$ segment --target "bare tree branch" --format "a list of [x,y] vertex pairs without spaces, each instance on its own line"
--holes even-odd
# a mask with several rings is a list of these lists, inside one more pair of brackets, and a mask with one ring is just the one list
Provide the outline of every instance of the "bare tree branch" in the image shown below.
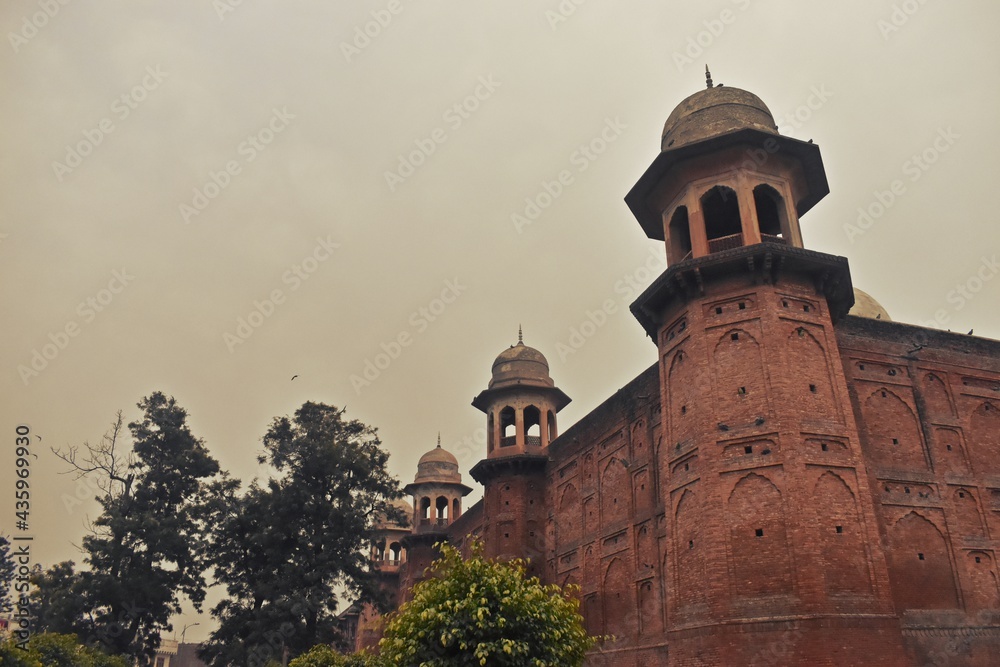
[[[65,451],[52,447],[51,451],[62,460],[70,465],[71,469],[65,472],[74,474],[74,479],[78,479],[91,475],[97,474],[95,482],[98,488],[109,498],[128,498],[135,475],[129,471],[134,467],[134,455],[130,452],[123,458],[118,452],[119,445],[118,440],[124,427],[123,412],[119,410],[110,428],[102,437],[100,444],[95,446],[86,441],[83,444],[83,452],[78,446],[69,446]],[[115,483],[121,484],[121,490],[116,493]]]

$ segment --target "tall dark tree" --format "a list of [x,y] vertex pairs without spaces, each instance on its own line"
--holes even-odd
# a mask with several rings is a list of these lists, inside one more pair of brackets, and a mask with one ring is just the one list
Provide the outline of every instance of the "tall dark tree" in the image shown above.
[[122,430],[121,413],[101,444],[59,453],[79,474],[96,475],[103,495],[98,498],[103,510],[82,543],[89,569],[81,573],[81,585],[94,625],[91,641],[99,641],[109,653],[132,656],[141,665],[148,664],[159,643],[161,631],[170,630],[169,617],[181,611],[182,596],[191,600],[197,610],[205,598],[204,504],[207,481],[219,473],[219,466],[186,424],[187,414],[172,398],[157,392],[137,403],[144,417],[128,425],[133,440],[131,451],[119,441]]
[[344,409],[308,401],[290,419],[276,418],[263,438],[264,450],[259,462],[269,464],[276,474],[264,485],[252,485],[240,496],[232,485],[217,485],[212,520],[215,527],[212,549],[216,580],[226,585],[229,597],[212,610],[220,624],[202,657],[214,665],[264,665],[270,659],[292,658],[333,637],[339,590],[355,598],[377,601],[377,588],[368,553],[376,518],[381,515],[404,521],[390,501],[401,496],[398,483],[386,470],[388,455],[382,448],[375,429],[358,421],[344,419]]

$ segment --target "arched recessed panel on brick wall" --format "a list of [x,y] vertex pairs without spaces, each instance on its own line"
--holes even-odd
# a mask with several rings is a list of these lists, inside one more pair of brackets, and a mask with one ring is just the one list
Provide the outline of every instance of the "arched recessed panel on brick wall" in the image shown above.
[[584,533],[588,538],[598,534],[600,527],[599,509],[595,497],[593,496],[585,499],[583,505]]
[[561,490],[558,504],[556,532],[556,538],[559,544],[563,545],[580,539],[580,529],[582,521],[582,510],[579,493],[574,483],[567,483]]
[[655,573],[658,559],[656,539],[653,528],[654,525],[652,521],[648,521],[638,527],[635,533],[636,548],[635,546],[636,561],[635,564],[636,570],[640,575]]
[[635,513],[646,512],[654,506],[654,490],[650,473],[647,467],[635,473],[632,480],[632,484],[634,500]]
[[867,458],[878,467],[902,470],[927,470],[927,465],[923,448],[921,431],[913,409],[895,393],[885,386],[870,393],[863,406],[863,426],[866,436],[864,440]]
[[941,530],[930,520],[916,511],[911,511],[889,528],[890,549],[888,555],[890,581],[897,612],[901,613],[908,609],[957,609],[959,605],[953,570],[947,543]]
[[593,489],[596,483],[594,456],[592,450],[584,456],[582,474],[583,485],[585,489]]
[[645,420],[640,418],[631,427],[631,444],[633,457],[637,459],[644,460],[648,458],[649,451],[648,440],[648,429]]
[[730,495],[726,514],[729,527],[729,542],[732,577],[731,586],[735,596],[753,597],[791,594],[794,589],[793,575],[782,496],[779,489],[767,478],[754,472],[740,478]]
[[670,442],[675,443],[692,437],[695,431],[696,421],[694,413],[697,408],[697,368],[695,362],[681,349],[675,352],[670,362],[667,377],[666,398],[669,406],[668,425]]
[[715,371],[715,387],[716,403],[713,409],[719,422],[732,426],[753,422],[757,417],[770,415],[768,393],[762,354],[758,340],[744,329],[737,328],[726,331],[719,339],[714,350],[712,364]]
[[931,417],[937,419],[950,417],[954,417],[954,409],[948,389],[942,377],[934,373],[926,373],[923,378],[923,384],[924,398],[927,409]]
[[953,537],[957,536],[960,540],[968,538],[986,538],[987,536],[977,496],[974,490],[969,488],[958,488],[951,493],[952,513],[948,517],[949,529]]
[[596,551],[593,546],[588,546],[584,553],[584,585],[589,590],[595,586],[599,579],[599,574],[598,559]]
[[606,632],[619,638],[627,637],[635,632],[635,603],[633,598],[634,574],[622,558],[614,557],[605,569],[601,591],[604,604],[604,615],[606,627]]
[[814,488],[812,495],[815,513],[814,522],[825,586],[828,593],[872,594],[872,585],[868,557],[864,544],[865,537],[854,492],[841,476],[828,470],[821,475]]
[[624,519],[630,514],[629,501],[631,496],[630,479],[627,468],[627,462],[620,457],[620,451],[602,461],[602,470],[600,480],[601,512],[601,525],[606,526]]
[[995,560],[992,553],[981,550],[967,552],[965,559],[966,570],[968,574],[968,583],[966,587],[966,601],[968,611],[972,612],[984,610],[989,610],[995,612],[1000,608],[1000,583]]
[[653,580],[647,580],[637,584],[637,592],[639,613],[640,631],[643,635],[656,635],[662,632],[659,591]]
[[797,403],[809,419],[815,419],[841,422],[842,414],[832,380],[827,354],[824,346],[807,327],[799,325],[793,328],[789,334],[786,344],[787,357],[795,373],[790,389],[792,394],[789,398]]
[[596,594],[592,594],[587,596],[584,600],[583,608],[584,624],[588,634],[594,636],[604,634],[604,629],[603,612],[601,598]]
[[705,587],[705,552],[707,546],[702,535],[703,518],[694,491],[685,490],[678,501],[675,511],[675,546],[677,557],[676,590],[678,605],[682,606],[704,602],[706,598]]
[[[558,522],[555,517],[550,516],[546,522],[545,531],[545,543],[539,546],[545,550],[546,557],[552,557],[557,551],[559,544],[557,534],[557,526]],[[565,548],[565,544],[558,550],[561,551]]]
[[997,463],[1000,459],[1000,407],[995,403],[987,401],[979,405],[971,415],[968,432],[968,442],[971,456],[977,471],[995,471]]
[[956,429],[944,427],[935,427],[932,433],[931,454],[935,472],[942,473],[967,473],[969,469],[964,446],[962,440],[961,433]]

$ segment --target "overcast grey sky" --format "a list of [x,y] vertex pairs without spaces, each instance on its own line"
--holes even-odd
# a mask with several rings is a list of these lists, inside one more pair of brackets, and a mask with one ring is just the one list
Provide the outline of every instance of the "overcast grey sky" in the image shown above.
[[[163,1],[11,0],[1,6],[3,95],[0,99],[0,310],[5,314],[0,400],[5,437],[0,532],[13,533],[13,448],[16,424],[28,423],[36,434],[31,517],[36,559],[45,565],[71,558],[97,505],[68,503],[78,488],[48,449],[98,440],[120,408],[133,420],[138,399],[158,389],[174,396],[222,466],[246,481],[259,472],[254,460],[268,422],[310,400],[348,406],[348,415],[376,426],[404,484],[439,433],[467,471],[484,453],[481,414],[468,403],[488,382],[492,359],[524,330],[525,341],[547,355],[556,384],[575,400],[559,416],[562,431],[656,360],[655,348],[626,310],[633,297],[664,267],[662,244],[647,240],[621,199],[657,154],[663,121],[678,102],[703,87],[706,61],[716,81],[753,91],[770,107],[784,134],[817,142],[822,151],[832,192],[801,221],[807,248],[849,257],[855,283],[882,302],[894,319],[1000,338],[995,258],[1000,249],[994,194],[1000,142],[1000,4],[986,0],[791,2],[736,0],[679,3],[584,1],[507,2],[244,0]],[[613,313],[582,342],[571,333],[607,305]],[[205,638],[211,620],[186,615],[188,641]],[[874,214],[859,226],[859,208]]]

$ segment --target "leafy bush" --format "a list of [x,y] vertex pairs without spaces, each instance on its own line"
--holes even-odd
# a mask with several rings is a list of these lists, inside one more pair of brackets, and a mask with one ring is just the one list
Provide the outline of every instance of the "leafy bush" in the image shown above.
[[377,656],[365,653],[352,654],[346,656],[335,651],[328,645],[319,645],[314,647],[308,652],[293,660],[289,663],[289,667],[393,667]]
[[12,638],[0,645],[0,667],[129,667],[122,657],[110,656],[96,649],[85,646],[79,643],[75,635],[51,633],[41,633],[30,638],[27,651],[18,647]]
[[579,667],[598,639],[586,635],[574,588],[566,591],[555,585],[543,586],[537,578],[526,579],[524,560],[505,562],[483,558],[481,544],[475,543],[469,560],[463,560],[458,550],[447,544],[438,545],[443,556],[430,567],[435,576],[417,585],[413,591],[413,599],[389,617],[384,637],[380,644],[382,658],[390,665],[401,667],[524,667]]

